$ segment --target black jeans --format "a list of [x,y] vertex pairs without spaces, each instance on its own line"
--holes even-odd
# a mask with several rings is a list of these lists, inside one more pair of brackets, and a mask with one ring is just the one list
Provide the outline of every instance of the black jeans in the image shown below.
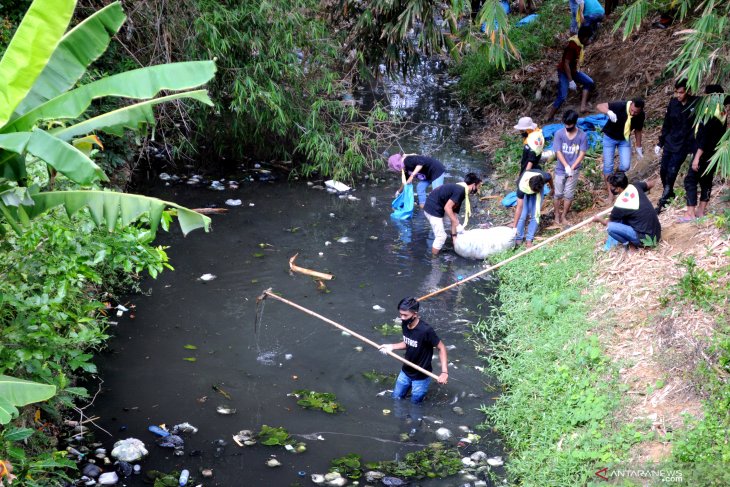
[[717,166],[716,163],[706,174],[705,172],[709,164],[709,157],[705,160],[700,160],[699,165],[699,170],[695,171],[690,167],[684,181],[684,187],[686,191],[687,206],[697,206],[697,185],[699,182],[700,190],[700,202],[706,202],[710,200],[714,174]]
[[660,200],[660,204],[666,204],[668,200],[674,197],[674,193],[673,188],[681,167],[688,154],[688,151],[672,152],[664,151],[661,161],[660,168],[660,176],[663,187],[663,192]]

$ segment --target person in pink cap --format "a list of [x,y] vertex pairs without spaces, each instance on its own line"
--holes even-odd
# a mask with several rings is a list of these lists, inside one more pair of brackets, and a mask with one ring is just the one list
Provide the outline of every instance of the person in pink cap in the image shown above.
[[[398,153],[390,156],[388,160],[388,166],[391,171],[398,172],[404,170],[407,178],[406,184],[411,184],[415,178],[417,180],[416,191],[418,198],[419,206],[423,208],[427,199],[426,190],[430,184],[433,190],[444,184],[445,168],[439,160],[431,157],[414,154],[402,154]],[[396,196],[404,189],[402,184],[396,194]]]

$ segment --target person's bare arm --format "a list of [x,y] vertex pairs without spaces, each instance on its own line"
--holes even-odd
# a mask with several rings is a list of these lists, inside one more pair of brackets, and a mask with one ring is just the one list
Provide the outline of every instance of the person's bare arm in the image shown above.
[[609,111],[609,107],[608,103],[601,103],[596,106],[596,109],[600,112],[605,114]]
[[566,168],[570,167],[562,152],[563,151],[558,150],[557,152],[556,150],[556,156],[559,162]]
[[642,130],[635,130],[635,136],[636,146],[637,148],[641,148],[642,146]]
[[700,159],[704,152],[702,148],[698,148],[695,153],[694,157],[692,161],[691,166],[694,171],[699,171],[699,163]]
[[575,162],[572,164],[571,168],[574,169],[580,165],[586,154],[586,152],[584,151],[580,151],[578,157],[577,157]]
[[437,347],[439,351],[439,359],[441,367],[441,372],[438,379],[438,384],[446,384],[448,381],[448,366],[447,351],[443,341],[440,341]]
[[459,223],[458,216],[454,213],[453,209],[455,205],[454,200],[448,200],[444,208],[446,214],[451,222],[451,233],[452,239],[456,239],[457,229]]
[[423,165],[417,165],[411,173],[409,177],[406,182],[406,184],[410,184],[413,180],[414,178],[420,171],[423,167]]

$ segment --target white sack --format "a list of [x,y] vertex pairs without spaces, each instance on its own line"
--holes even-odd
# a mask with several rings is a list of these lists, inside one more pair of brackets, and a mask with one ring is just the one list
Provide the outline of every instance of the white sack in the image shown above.
[[514,244],[515,229],[504,226],[499,226],[486,229],[472,229],[459,234],[455,242],[455,252],[462,257],[482,260],[489,256],[508,249]]

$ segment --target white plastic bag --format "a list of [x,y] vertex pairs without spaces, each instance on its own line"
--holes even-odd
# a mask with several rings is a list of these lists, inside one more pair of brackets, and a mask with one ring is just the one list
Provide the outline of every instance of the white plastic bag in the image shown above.
[[134,462],[139,460],[148,454],[148,453],[143,442],[135,438],[130,438],[118,441],[114,445],[111,456],[121,461],[130,462]]
[[454,247],[456,253],[462,257],[481,260],[496,253],[509,249],[514,243],[514,238],[515,232],[513,228],[504,226],[500,226],[487,229],[476,229],[468,230],[457,236]]
[[343,183],[333,180],[327,180],[324,185],[328,188],[335,190],[337,192],[346,192],[350,190],[351,188]]

